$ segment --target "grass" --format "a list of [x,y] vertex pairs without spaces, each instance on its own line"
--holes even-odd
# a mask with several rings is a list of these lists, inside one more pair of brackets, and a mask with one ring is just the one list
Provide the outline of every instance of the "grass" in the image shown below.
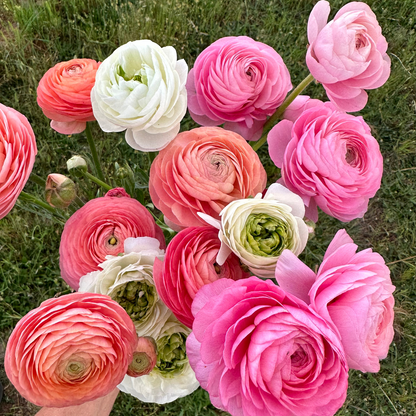
[[[213,41],[224,36],[246,35],[270,45],[280,53],[289,69],[294,85],[307,75],[305,56],[307,46],[306,27],[308,15],[315,1],[276,0],[257,2],[245,0],[169,1],[132,0],[1,0],[0,9],[0,101],[26,115],[34,128],[39,151],[33,172],[42,177],[52,172],[65,173],[66,160],[76,153],[88,156],[87,142],[82,134],[69,137],[54,132],[36,104],[36,87],[43,74],[57,62],[82,57],[103,60],[117,47],[131,40],[149,38],[163,46],[172,45],[191,68],[197,55]],[[371,247],[382,255],[390,265],[396,300],[395,338],[378,374],[367,374],[351,371],[348,399],[337,415],[416,415],[416,409],[416,239],[416,185],[415,82],[415,21],[413,0],[380,0],[367,2],[376,14],[389,44],[389,52],[392,62],[392,74],[386,85],[369,93],[369,104],[360,113],[371,126],[384,157],[384,174],[381,189],[371,201],[366,217],[344,224],[321,213],[315,236],[301,258],[313,267],[320,262],[328,244],[337,230],[345,227],[361,249]],[[59,275],[59,244],[62,225],[44,216],[35,215],[20,203],[0,223],[0,379],[5,386],[5,396],[0,406],[0,415],[33,415],[37,409],[18,396],[4,374],[2,356],[7,339],[18,320],[42,301],[69,289]],[[192,395],[167,405],[146,404],[121,393],[111,415],[217,415],[222,414],[210,404],[207,393],[200,389]],[[148,160],[125,144],[122,134],[105,134],[94,125],[93,133],[110,182],[115,178],[115,163],[124,161],[148,168]],[[278,179],[279,171],[268,161],[266,145],[259,151],[271,181]],[[316,98],[325,99],[325,93],[320,85],[313,84],[305,91]],[[99,194],[98,187],[86,194],[81,190],[89,185],[80,180],[81,194],[85,200]],[[42,188],[29,182],[24,190],[42,196]],[[346,2],[337,0],[331,2],[331,17]],[[196,126],[188,115],[182,123],[183,131]]]

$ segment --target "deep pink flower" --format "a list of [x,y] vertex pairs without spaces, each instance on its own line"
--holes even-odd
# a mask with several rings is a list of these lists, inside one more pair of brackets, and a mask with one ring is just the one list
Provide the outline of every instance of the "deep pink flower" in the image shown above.
[[177,230],[190,226],[206,226],[205,221],[200,218],[197,213],[203,212],[219,220],[219,213],[232,200],[247,198],[263,191],[266,185],[267,175],[257,154],[240,135],[230,131],[215,127],[203,127],[180,133],[169,145],[160,152],[152,164],[150,172],[149,190],[153,203],[164,215],[168,225]]
[[32,170],[37,152],[37,148],[34,133],[28,121],[25,116],[13,109],[0,104],[0,219],[6,216],[14,206],[19,195],[23,189],[29,177]]
[[116,255],[124,251],[124,240],[129,237],[151,237],[156,238],[161,242],[161,247],[165,249],[166,245],[162,230],[156,224],[152,216],[140,202],[128,196],[123,196],[119,187],[103,197],[91,200],[73,214],[66,223],[62,234],[60,246],[60,266],[62,278],[74,289],[78,290],[80,278],[90,272],[99,270],[98,265],[104,261],[107,255]]
[[285,250],[277,263],[276,272],[276,279],[282,288],[309,303],[311,307],[325,319],[334,324],[334,329],[339,332],[348,362],[349,367],[366,372],[378,372],[380,368],[379,360],[386,358],[393,337],[394,299],[392,295],[395,288],[391,283],[390,272],[381,256],[369,249],[356,253],[357,246],[344,230],[339,230],[335,236],[328,248],[317,274],[311,270],[289,251]]
[[201,53],[196,60],[193,68],[189,73],[186,87],[188,95],[188,108],[193,119],[198,123],[204,126],[215,126],[225,123],[224,128],[236,132],[241,135],[247,140],[259,140],[266,117],[271,115],[284,100],[287,93],[292,87],[289,72],[281,57],[274,49],[269,46],[245,36],[238,37],[223,37],[212,44]]
[[8,342],[5,357],[5,369],[8,377],[22,396],[38,406],[53,407],[63,407],[79,405],[106,395],[115,389],[123,379],[131,362],[138,341],[133,322],[121,306],[108,296],[88,293],[74,293],[57,298],[49,299],[30,312],[19,321]]
[[230,255],[221,267],[216,262],[216,258],[221,245],[216,228],[209,226],[203,227],[190,227],[178,233],[168,245],[164,261],[156,259],[154,265],[153,276],[159,296],[183,324],[191,328],[194,319],[191,309],[192,302],[199,289],[204,285],[222,278],[237,280],[243,278],[249,277],[250,273],[243,271],[238,258],[234,254]]
[[370,128],[361,117],[356,117],[337,110],[330,102],[315,105],[302,113],[294,123],[288,120],[281,121],[269,132],[268,139],[270,157],[276,165],[282,169],[282,179],[286,187],[301,196],[307,208],[306,217],[316,222],[318,218],[317,206],[330,215],[344,222],[363,217],[368,207],[369,198],[373,197],[380,187],[383,167],[383,160],[378,143],[371,133]]
[[255,276],[234,282],[228,279],[221,279],[200,289],[191,307],[195,316],[193,331],[187,341],[187,351],[190,362],[202,387],[207,390],[214,405],[236,416],[332,416],[342,405],[346,398],[348,379],[348,369],[340,339],[327,323],[299,299],[285,292],[270,281],[262,281]]
[[388,44],[382,33],[375,15],[367,4],[360,2],[351,2],[342,7],[335,16],[333,20],[327,23],[330,10],[330,6],[327,1],[321,0],[314,7],[308,20],[308,39],[310,44],[306,57],[306,62],[311,73],[317,81],[321,82],[326,90],[329,99],[344,111],[358,111],[365,107],[368,97],[364,89],[374,89],[383,85],[387,80],[390,74],[390,59],[386,52]]
[[95,78],[97,70],[100,64],[92,59],[75,59],[65,62],[60,62],[46,72],[40,81],[37,90],[37,103],[41,107],[43,112],[51,121],[51,127],[60,133],[65,134],[72,134],[79,133],[85,130],[87,121],[93,121],[95,118],[92,110],[91,97],[91,90],[95,83]]

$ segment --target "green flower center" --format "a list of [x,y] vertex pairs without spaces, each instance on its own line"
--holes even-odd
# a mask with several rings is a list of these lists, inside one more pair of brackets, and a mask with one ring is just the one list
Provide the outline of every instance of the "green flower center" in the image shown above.
[[181,333],[176,333],[169,336],[164,336],[157,341],[157,348],[158,352],[156,368],[152,371],[157,371],[165,377],[172,377],[181,372],[186,364],[189,362],[186,354],[186,335]]
[[148,83],[148,79],[146,71],[146,67],[143,63],[140,69],[141,70],[136,71],[133,75],[129,76],[125,71],[121,65],[118,65],[117,71],[117,75],[121,77],[126,81],[137,81],[145,85],[149,84]]
[[247,251],[253,254],[265,257],[275,257],[281,254],[284,249],[290,247],[291,237],[291,233],[287,223],[280,219],[261,213],[259,214],[253,214],[249,215],[241,235],[241,241]]

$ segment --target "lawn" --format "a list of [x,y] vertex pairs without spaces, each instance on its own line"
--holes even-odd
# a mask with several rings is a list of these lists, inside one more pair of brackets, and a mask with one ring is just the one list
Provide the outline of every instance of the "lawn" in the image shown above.
[[[164,0],[1,0],[0,5],[0,102],[21,112],[29,119],[37,138],[38,154],[33,172],[44,179],[50,172],[66,174],[66,162],[74,153],[88,156],[89,150],[84,134],[65,136],[54,132],[36,102],[36,87],[43,74],[56,63],[74,58],[90,58],[102,61],[118,46],[135,39],[150,39],[163,46],[172,45],[191,68],[198,54],[215,40],[225,36],[246,35],[271,46],[279,52],[290,71],[293,85],[297,85],[308,73],[305,61],[307,43],[306,24],[315,0],[272,0],[268,1],[232,0],[192,0],[186,1]],[[382,255],[390,268],[395,291],[395,337],[388,356],[381,364],[381,372],[374,374],[351,371],[347,401],[337,415],[416,415],[416,190],[415,67],[416,57],[415,6],[413,0],[367,0],[379,21],[389,45],[388,52],[392,62],[391,77],[383,87],[369,92],[369,103],[360,113],[371,127],[384,158],[384,172],[381,189],[371,201],[365,217],[344,224],[322,213],[314,236],[300,258],[313,268],[321,261],[326,248],[338,229],[345,228],[361,249],[371,247]],[[19,201],[9,215],[0,221],[0,379],[5,387],[5,396],[0,406],[0,415],[33,415],[37,410],[17,394],[5,375],[3,365],[3,353],[9,335],[19,319],[46,299],[58,294],[69,293],[69,288],[59,276],[59,245],[63,224],[46,215],[38,215],[38,209]],[[223,414],[211,405],[207,393],[199,389],[194,394],[167,405],[146,404],[124,394],[119,395],[111,416],[140,415],[216,415]],[[95,123],[93,133],[109,184],[117,184],[116,163],[130,162],[148,170],[149,164],[147,158],[131,149],[124,140],[124,134],[104,134]],[[101,194],[99,188],[81,180],[79,184],[79,194],[84,201]],[[279,170],[268,160],[267,145],[259,151],[272,184],[279,176]],[[312,83],[305,92],[315,98],[326,99],[324,88]],[[43,191],[39,185],[29,182],[24,190],[42,197]],[[197,127],[188,114],[182,123],[182,131]],[[347,1],[333,0],[331,16]],[[69,208],[67,218],[76,208]]]

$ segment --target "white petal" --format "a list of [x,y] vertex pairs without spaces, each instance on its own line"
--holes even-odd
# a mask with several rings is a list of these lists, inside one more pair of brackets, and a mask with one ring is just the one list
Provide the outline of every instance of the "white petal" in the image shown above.
[[303,218],[305,214],[305,207],[301,197],[291,191],[282,185],[278,183],[273,183],[268,189],[263,199],[266,200],[275,200],[281,203],[284,203],[292,208],[292,214],[298,217]]

